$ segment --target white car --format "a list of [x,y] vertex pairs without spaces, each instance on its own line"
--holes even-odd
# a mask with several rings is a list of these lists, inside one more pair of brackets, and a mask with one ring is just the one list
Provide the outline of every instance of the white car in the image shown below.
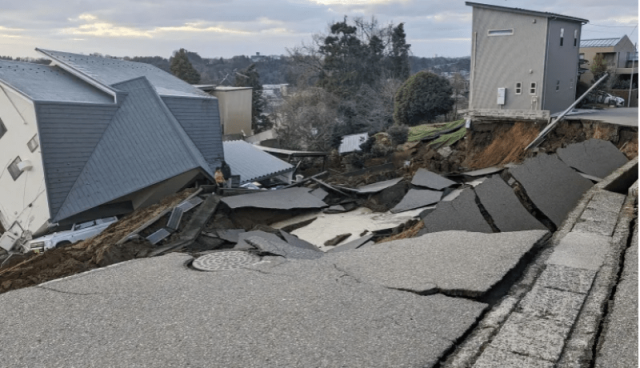
[[73,243],[90,238],[99,234],[114,222],[118,221],[117,217],[109,217],[76,224],[72,226],[71,230],[62,231],[43,236],[29,241],[25,246],[25,252],[34,251],[38,253],[64,245]]

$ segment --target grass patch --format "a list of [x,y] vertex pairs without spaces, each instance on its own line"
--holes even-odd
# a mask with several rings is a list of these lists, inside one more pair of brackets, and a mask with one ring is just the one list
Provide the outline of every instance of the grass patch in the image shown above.
[[463,138],[466,134],[466,128],[462,127],[456,131],[446,134],[442,135],[433,141],[429,143],[429,146],[436,146],[440,147],[449,146],[453,144]]
[[454,121],[442,124],[425,124],[412,127],[409,127],[408,142],[415,142],[420,140],[424,138],[437,133],[441,131],[447,130],[455,127],[464,125],[465,121],[463,120]]

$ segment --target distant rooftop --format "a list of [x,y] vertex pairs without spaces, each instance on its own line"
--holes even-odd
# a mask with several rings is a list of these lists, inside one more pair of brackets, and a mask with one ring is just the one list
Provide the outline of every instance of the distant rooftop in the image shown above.
[[618,44],[622,38],[623,37],[619,37],[615,38],[611,38],[591,39],[584,39],[580,41],[580,47],[582,48],[595,47],[612,47]]
[[204,92],[184,81],[152,65],[143,63],[127,61],[96,56],[90,56],[50,50],[36,49],[39,52],[61,64],[69,66],[86,76],[106,86],[111,86],[115,84],[145,76],[160,96],[204,97],[211,97]]
[[544,17],[547,18],[555,18],[583,23],[588,23],[588,20],[580,18],[554,13],[537,11],[518,8],[507,7],[473,2],[468,2],[468,1],[464,3],[469,6],[488,9],[508,12],[525,14]]
[[88,103],[110,104],[114,103],[113,97],[101,91],[58,67],[25,62],[19,62],[0,60],[0,81],[18,91],[32,100],[39,101],[71,102]]

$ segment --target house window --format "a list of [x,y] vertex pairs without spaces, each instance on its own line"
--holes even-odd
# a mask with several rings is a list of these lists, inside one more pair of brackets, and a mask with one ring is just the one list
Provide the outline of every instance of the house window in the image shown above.
[[576,30],[578,29],[574,30],[574,47],[577,47],[577,40],[578,30]]
[[513,35],[513,29],[498,29],[496,30],[489,30],[488,32],[488,36],[506,36]]
[[2,137],[7,131],[7,130],[2,120],[0,118],[0,138],[2,138]]
[[563,40],[564,32],[564,28],[561,28],[560,37],[560,46],[563,46]]
[[556,87],[556,91],[559,91],[560,89],[560,80],[557,80]]
[[22,161],[21,160],[19,156],[9,165],[8,170],[14,181],[22,174],[22,171],[18,168],[18,164]]
[[27,145],[31,152],[33,152],[39,147],[38,138],[37,133],[27,144]]
[[531,95],[535,95],[536,93],[536,82],[531,82],[530,87],[530,93]]
[[520,95],[522,91],[522,84],[521,82],[517,82],[516,85],[515,89],[515,93],[516,95]]

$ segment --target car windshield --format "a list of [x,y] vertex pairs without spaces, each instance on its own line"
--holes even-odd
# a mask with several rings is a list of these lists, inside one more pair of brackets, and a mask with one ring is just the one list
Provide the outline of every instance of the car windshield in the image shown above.
[[83,223],[77,224],[74,226],[74,230],[79,230],[93,226],[97,223],[96,222],[92,220],[92,221],[85,222]]

